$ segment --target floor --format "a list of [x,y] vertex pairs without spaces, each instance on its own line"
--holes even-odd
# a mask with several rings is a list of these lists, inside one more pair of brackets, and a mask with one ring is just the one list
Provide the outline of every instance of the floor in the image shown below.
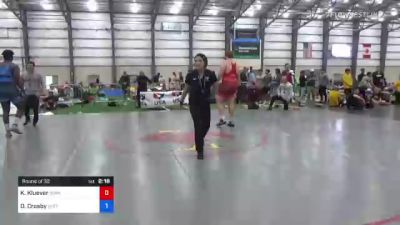
[[[38,128],[26,127],[25,134],[8,141],[4,140],[4,130],[0,127],[0,225],[86,225],[90,224],[123,225],[271,225],[360,225],[382,220],[381,224],[400,224],[396,219],[390,219],[400,214],[400,140],[400,108],[390,106],[362,112],[351,112],[330,110],[319,108],[304,108],[287,112],[277,108],[270,112],[263,110],[238,110],[236,128],[217,129],[214,125],[217,121],[217,113],[213,111],[212,127],[207,138],[207,149],[206,160],[197,162],[192,146],[192,122],[188,111],[91,114],[43,116]],[[116,212],[112,215],[82,214],[42,214],[17,214],[17,175],[108,176],[115,176],[115,198]]]

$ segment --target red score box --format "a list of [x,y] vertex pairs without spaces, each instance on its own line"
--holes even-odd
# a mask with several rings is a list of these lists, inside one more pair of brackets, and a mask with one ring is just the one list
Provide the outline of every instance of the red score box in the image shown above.
[[100,186],[100,200],[114,200],[114,187],[112,186]]

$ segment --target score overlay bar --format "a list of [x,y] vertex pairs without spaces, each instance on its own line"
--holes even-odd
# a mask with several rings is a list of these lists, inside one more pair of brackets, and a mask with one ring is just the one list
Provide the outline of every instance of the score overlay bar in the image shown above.
[[113,177],[18,177],[18,213],[114,213],[114,181]]

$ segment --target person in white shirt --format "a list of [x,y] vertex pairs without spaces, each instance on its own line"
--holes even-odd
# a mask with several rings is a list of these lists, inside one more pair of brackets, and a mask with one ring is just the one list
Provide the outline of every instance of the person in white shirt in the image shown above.
[[288,104],[292,98],[293,96],[293,85],[289,82],[288,82],[286,77],[282,77],[281,82],[279,86],[277,91],[277,95],[273,96],[272,98],[269,106],[269,110],[272,110],[272,107],[275,101],[278,100],[282,101],[284,105],[284,110],[288,110]]
[[45,87],[44,82],[42,76],[35,71],[35,62],[28,62],[26,67],[27,71],[23,74],[23,78],[26,97],[25,101],[25,121],[24,125],[27,125],[30,121],[30,110],[32,107],[34,114],[33,123],[34,127],[38,123],[39,117],[40,95],[43,95],[45,92]]

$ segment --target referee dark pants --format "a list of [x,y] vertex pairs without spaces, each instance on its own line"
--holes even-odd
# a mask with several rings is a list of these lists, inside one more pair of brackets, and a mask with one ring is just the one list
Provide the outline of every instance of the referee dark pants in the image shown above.
[[194,123],[195,133],[195,140],[196,150],[200,156],[201,155],[202,155],[204,151],[204,139],[210,127],[210,121],[211,117],[210,113],[210,104],[200,104],[198,105],[190,105],[190,112]]

